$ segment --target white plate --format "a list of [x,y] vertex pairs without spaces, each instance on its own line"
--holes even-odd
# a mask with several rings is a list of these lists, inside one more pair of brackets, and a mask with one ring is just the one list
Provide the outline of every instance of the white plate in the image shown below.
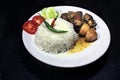
[[[26,48],[30,53],[33,56],[40,61],[41,61],[50,65],[60,67],[67,67],[65,68],[72,67],[77,67],[89,64],[97,60],[98,59],[105,53],[109,46],[110,42],[110,33],[108,28],[106,24],[102,19],[92,12],[88,10],[78,7],[70,6],[55,6],[55,9],[62,12],[75,11],[82,11],[84,13],[88,13],[93,16],[93,17],[97,23],[97,30],[96,30],[98,34],[98,39],[89,46],[89,47],[78,53],[73,54],[69,55],[71,54],[58,54],[60,55],[45,53],[39,50],[38,49],[34,43],[33,42],[34,35],[31,35],[27,33],[24,30],[22,34],[23,42]],[[34,15],[38,15],[37,13],[35,14],[31,17],[30,16],[30,20]]]

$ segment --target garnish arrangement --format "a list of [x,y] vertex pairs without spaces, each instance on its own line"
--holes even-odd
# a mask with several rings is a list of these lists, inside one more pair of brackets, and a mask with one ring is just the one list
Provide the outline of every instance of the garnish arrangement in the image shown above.
[[[97,24],[93,17],[90,14],[86,13],[82,14],[84,13],[81,11],[69,11],[65,13],[61,13],[58,11],[53,7],[46,7],[48,8],[43,8],[38,14],[38,15],[33,16],[32,19],[25,22],[22,27],[24,31],[30,34],[31,35],[35,35],[35,43],[38,47],[39,49],[49,53],[62,53],[68,51],[66,52],[73,53],[78,52],[89,46],[91,42],[93,42],[98,39],[97,38],[96,26]],[[51,42],[57,42],[55,43],[49,43]],[[49,38],[49,42],[48,39],[48,37]],[[53,37],[55,38],[50,38]],[[51,45],[46,45],[49,44]],[[49,37],[48,36],[49,33]],[[46,38],[47,36],[47,40]],[[44,42],[41,42],[42,41]]]

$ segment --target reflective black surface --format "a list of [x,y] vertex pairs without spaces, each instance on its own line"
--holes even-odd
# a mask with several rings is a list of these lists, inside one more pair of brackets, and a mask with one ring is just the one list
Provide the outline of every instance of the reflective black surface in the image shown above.
[[[5,1],[0,1],[0,80],[66,80],[64,79],[71,80],[120,80],[120,62],[119,43],[120,39],[119,38],[119,27],[120,11],[119,13],[120,8],[118,3],[120,2],[113,0],[105,0],[107,1],[101,0],[15,0],[17,1],[9,0],[3,0]],[[32,15],[43,8],[49,6],[56,6],[58,5],[69,5],[81,7],[89,10],[93,12],[99,16],[105,21],[109,28],[111,33],[111,43],[106,53],[98,60],[91,64],[85,66],[74,68],[68,68],[70,69],[54,67],[41,62],[32,57],[25,48],[22,41],[22,28],[21,28],[24,22]]]

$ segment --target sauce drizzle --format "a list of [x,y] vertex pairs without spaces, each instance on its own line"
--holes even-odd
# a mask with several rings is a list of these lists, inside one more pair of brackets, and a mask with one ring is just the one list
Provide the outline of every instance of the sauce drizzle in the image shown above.
[[79,38],[76,42],[74,47],[67,52],[70,53],[76,53],[81,51],[88,47],[90,44],[90,43],[85,41],[85,38]]

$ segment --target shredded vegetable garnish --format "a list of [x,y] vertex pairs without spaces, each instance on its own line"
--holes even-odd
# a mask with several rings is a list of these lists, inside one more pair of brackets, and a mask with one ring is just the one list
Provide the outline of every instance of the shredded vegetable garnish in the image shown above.
[[47,21],[44,21],[44,23],[48,29],[52,31],[52,32],[59,33],[65,33],[69,31],[60,30],[57,30],[50,25]]

